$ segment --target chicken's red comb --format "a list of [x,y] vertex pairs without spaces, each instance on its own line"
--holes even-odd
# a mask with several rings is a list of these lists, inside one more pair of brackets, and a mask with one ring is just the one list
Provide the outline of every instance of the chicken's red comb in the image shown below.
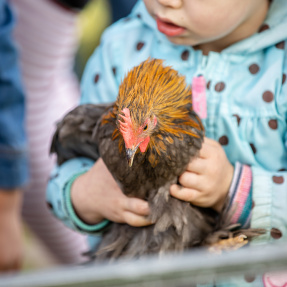
[[120,131],[122,134],[127,148],[130,148],[132,145],[134,141],[134,137],[133,133],[131,117],[130,116],[130,112],[128,108],[124,108],[121,112],[125,115],[119,114],[119,115],[123,120],[124,121],[119,121],[120,127]]

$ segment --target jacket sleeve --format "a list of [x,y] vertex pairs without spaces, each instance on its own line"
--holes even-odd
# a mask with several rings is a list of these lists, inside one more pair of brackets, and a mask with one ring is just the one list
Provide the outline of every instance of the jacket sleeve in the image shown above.
[[[242,228],[247,228],[251,225],[251,228],[262,228],[266,230],[266,233],[252,240],[252,242],[257,243],[271,241],[280,239],[285,241],[287,237],[287,212],[286,208],[287,204],[287,165],[277,171],[270,171],[258,166],[252,166],[244,165],[240,163],[236,163],[234,176],[229,193],[229,203],[228,210],[231,217],[231,223],[240,223]],[[285,158],[287,153],[287,130],[285,133]]]
[[16,187],[20,187],[26,183],[28,179],[27,143],[24,125],[25,101],[18,62],[18,55],[13,42],[12,34],[14,23],[14,18],[11,10],[6,1],[0,0],[0,188],[7,189],[11,189]]
[[[277,91],[277,109],[282,121],[285,121],[285,126],[276,131],[280,133],[284,148],[284,149],[280,158],[280,167],[276,170],[269,170],[258,167],[252,167],[253,181],[253,203],[251,223],[251,227],[262,228],[266,229],[268,233],[253,241],[277,241],[286,240],[287,236],[287,83],[286,79],[287,69],[287,43],[285,40],[285,52],[284,61],[282,67],[282,79],[279,83]],[[272,147],[270,147],[270,155],[272,160]]]
[[274,172],[269,171],[256,167],[252,167],[253,179],[253,204],[251,222],[251,227],[258,228],[264,228],[267,232],[255,241],[259,242],[263,241],[276,240],[280,239],[285,241],[287,237],[287,208],[286,210],[287,202],[287,170]]
[[252,240],[254,242],[264,242],[272,240],[277,240],[281,238],[286,240],[287,234],[287,213],[286,209],[287,203],[287,172],[284,170],[274,172],[265,170],[259,167],[252,167],[238,163],[236,163],[234,176],[229,193],[229,204],[228,208],[231,219],[231,223],[240,223],[242,228],[247,228],[251,225],[252,228],[262,228],[266,230],[266,233]]

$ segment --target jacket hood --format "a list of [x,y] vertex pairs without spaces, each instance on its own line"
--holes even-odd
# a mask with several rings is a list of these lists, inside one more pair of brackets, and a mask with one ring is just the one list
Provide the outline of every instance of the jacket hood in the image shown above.
[[[221,52],[225,53],[240,53],[238,54],[252,53],[269,47],[277,44],[287,39],[287,0],[273,0],[271,4],[266,18],[258,32],[247,38],[232,45],[228,47]],[[163,42],[171,43],[164,34],[160,33],[157,28],[156,22],[149,14],[142,0],[140,0],[133,10],[132,13],[141,19],[145,25],[153,30],[157,38]]]

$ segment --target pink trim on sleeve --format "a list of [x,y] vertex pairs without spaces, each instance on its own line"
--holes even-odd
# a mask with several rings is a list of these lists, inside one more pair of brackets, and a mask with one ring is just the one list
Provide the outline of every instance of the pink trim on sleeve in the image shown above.
[[240,178],[238,184],[236,188],[236,193],[234,197],[232,205],[236,205],[236,209],[231,219],[231,223],[237,223],[240,217],[243,212],[246,202],[247,198],[248,198],[252,182],[252,171],[250,166],[244,165],[243,164]]

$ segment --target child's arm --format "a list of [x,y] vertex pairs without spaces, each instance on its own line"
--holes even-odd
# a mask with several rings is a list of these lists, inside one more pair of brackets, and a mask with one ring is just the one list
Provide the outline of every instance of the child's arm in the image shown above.
[[95,224],[105,219],[120,223],[127,223],[133,226],[143,226],[151,223],[145,218],[149,213],[149,208],[147,202],[137,198],[130,198],[124,195],[108,170],[101,157],[92,167],[90,170],[76,179],[72,186],[71,193],[71,197],[73,205],[79,217],[83,219],[86,223]]
[[48,184],[47,193],[47,202],[53,213],[69,227],[75,230],[86,233],[95,233],[99,232],[108,224],[109,220],[126,223],[135,226],[141,226],[149,224],[145,217],[149,212],[148,203],[139,199],[126,197],[121,191],[101,159],[95,163],[91,160],[86,158],[76,158],[68,161],[55,169]]

